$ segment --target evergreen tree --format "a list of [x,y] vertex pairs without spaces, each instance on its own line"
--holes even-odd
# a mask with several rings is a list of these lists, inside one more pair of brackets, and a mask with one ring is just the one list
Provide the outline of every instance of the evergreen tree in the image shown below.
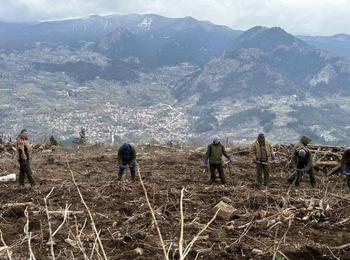
[[58,146],[59,145],[57,141],[52,134],[49,140],[49,144],[53,146]]
[[73,142],[75,144],[81,145],[83,144],[87,144],[88,139],[87,138],[86,134],[86,130],[83,128],[82,127],[79,133],[79,137],[75,138]]

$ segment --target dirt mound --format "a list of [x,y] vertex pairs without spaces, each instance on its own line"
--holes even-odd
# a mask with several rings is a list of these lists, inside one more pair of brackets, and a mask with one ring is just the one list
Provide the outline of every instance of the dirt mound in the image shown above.
[[[208,170],[201,166],[201,149],[158,146],[138,146],[140,171],[170,259],[179,259],[180,215],[180,191],[185,188],[183,202],[184,223],[183,248],[187,247],[191,241],[215,215],[213,208],[221,201],[233,207],[235,212],[230,219],[216,217],[205,231],[200,234],[188,254],[188,259],[272,259],[313,259],[350,258],[350,220],[349,216],[350,200],[343,178],[328,173],[334,169],[340,158],[341,148],[313,147],[318,163],[317,188],[312,189],[305,177],[299,189],[290,189],[285,178],[289,177],[288,158],[291,146],[276,146],[279,161],[272,164],[272,175],[270,188],[258,190],[254,188],[255,170],[247,150],[231,150],[236,162],[230,172],[226,165],[225,172],[232,185],[207,185],[209,178]],[[35,149],[32,166],[37,184],[34,188],[20,188],[16,183],[0,183],[0,227],[3,239],[0,245],[0,259],[6,258],[11,253],[13,259],[29,258],[31,253],[38,259],[48,259],[54,254],[57,259],[104,259],[104,254],[110,259],[164,259],[162,247],[140,182],[130,183],[130,174],[126,173],[124,182],[117,183],[115,179],[117,175],[116,148],[100,146],[91,146],[78,148]],[[17,165],[13,154],[0,153],[1,171],[17,172]],[[91,213],[92,220],[78,192],[78,187]],[[73,175],[77,184],[72,181]]]

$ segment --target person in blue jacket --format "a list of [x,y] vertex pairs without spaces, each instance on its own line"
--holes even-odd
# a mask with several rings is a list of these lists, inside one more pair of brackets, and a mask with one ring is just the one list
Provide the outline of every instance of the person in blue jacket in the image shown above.
[[125,168],[128,166],[130,170],[131,174],[131,180],[135,182],[136,172],[135,174],[136,166],[136,153],[135,148],[131,145],[127,143],[125,143],[119,148],[118,153],[119,172],[117,180],[121,182],[122,178]]

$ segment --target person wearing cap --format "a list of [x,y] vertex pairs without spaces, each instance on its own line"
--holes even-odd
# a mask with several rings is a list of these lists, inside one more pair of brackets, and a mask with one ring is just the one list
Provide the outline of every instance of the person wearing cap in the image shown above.
[[134,183],[136,176],[136,171],[135,173],[136,165],[136,152],[135,148],[131,145],[127,143],[125,143],[119,148],[118,153],[118,155],[119,171],[117,180],[121,182],[122,178],[125,168],[128,166],[130,170],[131,175],[131,179]]
[[270,170],[269,159],[274,160],[275,160],[275,157],[272,146],[263,133],[260,133],[257,138],[257,139],[251,146],[251,152],[253,159],[253,163],[256,164],[256,186],[259,187],[263,184],[263,185],[267,186],[269,183]]
[[32,171],[30,166],[31,154],[31,149],[30,145],[28,141],[28,132],[26,129],[22,129],[16,141],[17,158],[19,163],[20,169],[19,178],[19,182],[20,186],[24,186],[25,178],[26,176],[32,187],[35,183],[34,180],[32,176]]
[[232,164],[232,160],[227,153],[224,146],[221,144],[219,136],[215,135],[212,139],[212,143],[208,145],[206,153],[204,157],[204,166],[208,166],[209,163],[209,167],[211,175],[210,180],[210,184],[214,183],[216,179],[216,169],[219,173],[219,176],[222,184],[226,184],[226,181],[223,168],[223,161],[222,156],[225,156]]
[[350,147],[349,147],[347,148],[346,148],[341,159],[340,168],[340,174],[346,176],[348,189],[350,193]]
[[305,136],[303,136],[300,140],[300,142],[295,145],[293,149],[292,155],[291,164],[292,167],[295,172],[292,176],[288,178],[288,182],[296,186],[299,186],[302,178],[302,175],[305,173],[309,174],[311,187],[315,187],[316,185],[316,181],[314,173],[313,164],[313,159],[312,154],[308,147],[308,144],[312,141],[309,137]]

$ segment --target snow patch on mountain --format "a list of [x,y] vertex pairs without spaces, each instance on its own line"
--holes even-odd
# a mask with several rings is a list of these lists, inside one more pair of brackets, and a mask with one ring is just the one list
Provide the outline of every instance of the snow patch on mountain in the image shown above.
[[152,18],[147,17],[143,19],[141,23],[140,23],[135,26],[144,30],[148,30],[148,32],[151,28],[153,22]]

